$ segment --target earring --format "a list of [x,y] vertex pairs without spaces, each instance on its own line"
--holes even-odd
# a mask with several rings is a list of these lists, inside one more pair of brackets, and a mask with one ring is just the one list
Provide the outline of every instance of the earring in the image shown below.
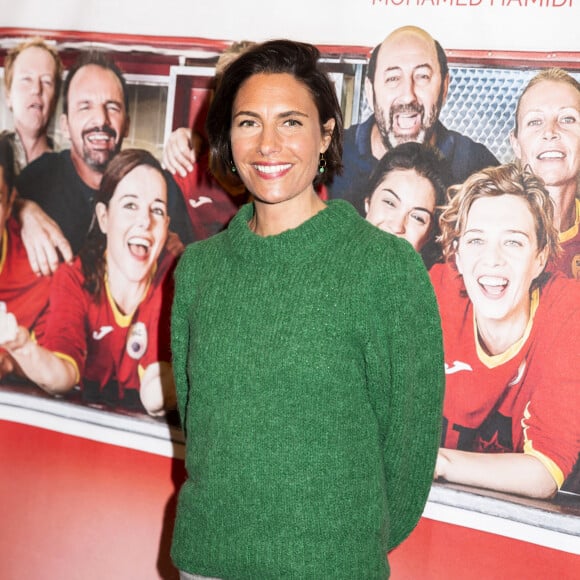
[[230,168],[233,174],[237,173],[237,169],[233,161],[233,160],[229,163],[231,163]]
[[319,168],[318,170],[320,174],[322,174],[326,171],[327,163],[323,153],[320,153]]

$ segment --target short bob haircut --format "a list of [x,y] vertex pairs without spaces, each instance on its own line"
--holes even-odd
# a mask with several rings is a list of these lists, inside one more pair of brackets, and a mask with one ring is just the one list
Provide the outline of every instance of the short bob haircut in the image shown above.
[[542,82],[557,82],[570,85],[572,87],[580,94],[580,83],[563,69],[554,67],[549,69],[544,70],[535,75],[528,83],[520,95],[517,103],[515,115],[515,123],[513,133],[515,137],[517,137],[519,128],[518,121],[521,102],[525,94],[534,86]]
[[333,86],[328,77],[316,64],[321,54],[313,45],[286,40],[272,40],[251,47],[237,58],[224,69],[207,117],[206,128],[210,149],[210,167],[217,176],[226,176],[231,171],[232,161],[230,138],[233,105],[239,89],[246,80],[256,74],[289,74],[308,88],[318,111],[321,130],[324,123],[331,119],[336,120],[329,147],[325,153],[326,171],[315,176],[314,185],[326,182],[342,169],[342,153],[343,123],[341,109]]
[[[490,167],[472,175],[461,185],[454,186],[449,189],[450,202],[440,217],[441,236],[440,240],[445,259],[450,262],[456,254],[458,242],[465,229],[469,212],[474,202],[480,198],[507,195],[517,196],[525,201],[534,220],[538,253],[547,247],[546,264],[557,257],[560,252],[557,229],[553,223],[554,205],[541,180],[536,177],[528,167],[522,169],[516,164],[510,163],[496,167]],[[547,278],[544,271],[532,284],[532,289],[541,286]]]
[[[101,203],[108,207],[109,203],[122,179],[134,169],[140,166],[148,166],[156,170],[163,176],[163,170],[158,160],[148,151],[141,149],[127,149],[114,156],[104,172],[98,192],[95,197],[94,204]],[[105,254],[107,238],[100,228],[94,212],[93,219],[84,245],[79,254],[85,281],[84,286],[86,290],[96,298],[99,294],[104,282],[105,270]]]
[[429,145],[415,142],[407,142],[391,149],[384,155],[373,172],[366,188],[368,192],[367,200],[371,198],[377,188],[390,173],[397,170],[413,170],[420,176],[428,180],[433,186],[435,193],[435,210],[432,217],[431,227],[428,241],[420,252],[427,268],[431,267],[435,262],[440,260],[441,256],[440,248],[436,240],[440,233],[439,228],[439,215],[447,200],[446,195],[447,189],[452,183],[451,172],[447,161],[437,149]]

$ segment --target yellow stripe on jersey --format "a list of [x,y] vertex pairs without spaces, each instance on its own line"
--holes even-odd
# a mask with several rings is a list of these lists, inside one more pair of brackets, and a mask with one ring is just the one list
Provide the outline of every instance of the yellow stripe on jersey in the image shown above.
[[574,225],[569,229],[563,232],[559,232],[559,242],[562,243],[567,241],[575,237],[579,231],[580,223],[580,200],[576,198],[575,202],[576,210],[576,215]]
[[137,307],[130,313],[124,314],[120,311],[112,295],[109,284],[108,275],[105,273],[105,287],[107,299],[110,305],[117,325],[122,328],[127,328],[132,322],[134,313],[147,294],[151,285],[152,280],[157,269],[157,265],[155,264],[152,270],[149,280]]
[[557,485],[558,489],[560,489],[564,481],[564,474],[557,464],[551,459],[533,447],[533,441],[529,439],[527,434],[528,428],[526,421],[530,419],[531,415],[529,411],[529,401],[524,411],[524,415],[521,421],[524,437],[524,454],[532,456],[538,459],[548,471],[553,478]]
[[80,380],[80,374],[77,363],[76,362],[72,357],[66,354],[58,352],[53,352],[53,354],[62,360],[66,361],[73,365],[75,372],[75,384],[79,384]]
[[8,241],[7,237],[7,230],[5,226],[2,236],[1,242],[0,267],[0,273],[3,271],[6,260],[7,252]]
[[540,295],[539,289],[536,288],[532,293],[530,304],[530,317],[524,333],[521,338],[505,351],[496,355],[488,355],[481,345],[478,336],[477,324],[474,311],[473,317],[474,333],[476,344],[476,349],[479,360],[488,368],[492,369],[502,365],[516,356],[527,340],[531,332],[536,312],[539,305]]

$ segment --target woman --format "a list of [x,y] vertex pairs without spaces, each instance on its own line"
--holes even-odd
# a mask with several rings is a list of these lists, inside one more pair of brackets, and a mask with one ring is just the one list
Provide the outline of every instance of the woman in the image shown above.
[[379,163],[369,181],[368,191],[372,192],[364,201],[367,221],[385,231],[407,240],[422,257],[427,268],[440,259],[440,251],[435,239],[439,233],[438,222],[438,210],[445,202],[446,189],[451,184],[444,158],[432,147],[414,142],[410,142],[398,146],[388,151]]
[[255,200],[238,211],[226,231],[188,247],[178,265],[172,320],[172,343],[179,410],[186,435],[186,465],[189,476],[180,493],[172,556],[184,579],[197,575],[227,578],[386,578],[389,570],[384,553],[402,541],[418,521],[429,489],[439,433],[443,373],[437,308],[419,256],[407,244],[370,226],[344,200],[326,204],[315,194],[315,187],[339,170],[343,120],[333,87],[317,66],[318,50],[312,46],[280,39],[255,46],[236,59],[225,71],[208,114],[207,128],[214,170],[238,176]]
[[13,114],[14,132],[5,132],[10,138],[15,154],[15,163],[16,173],[20,172],[25,166],[53,148],[52,140],[48,136],[48,127],[55,110],[60,91],[62,64],[56,50],[39,37],[35,37],[21,43],[9,51],[4,62],[4,79],[7,105]]
[[549,264],[549,269],[563,272],[566,276],[580,279],[580,205],[578,185],[580,176],[580,83],[562,69],[553,68],[541,72],[531,79],[521,95],[517,105],[514,131],[510,136],[513,150],[522,167],[529,165],[534,173],[542,179],[555,205],[554,222],[558,230],[562,251],[559,257]]
[[62,264],[54,276],[45,333],[41,346],[33,341],[25,327],[17,326],[11,314],[0,315],[0,326],[6,330],[0,341],[20,366],[25,375],[49,393],[58,394],[67,392],[80,382],[85,401],[120,405],[126,408],[144,409],[151,415],[163,414],[164,409],[173,406],[175,397],[168,349],[169,335],[169,314],[172,256],[162,252],[168,235],[167,188],[160,165],[148,152],[141,150],[125,150],[113,159],[104,174],[95,207],[95,219],[86,245],[73,265]]
[[449,481],[534,497],[547,498],[554,494],[571,471],[579,451],[580,352],[575,337],[580,311],[580,285],[559,274],[547,274],[545,265],[558,254],[557,231],[553,223],[553,206],[541,182],[530,172],[511,164],[484,170],[471,176],[463,185],[452,188],[452,200],[441,216],[442,246],[448,263],[434,266],[430,272],[440,307],[444,335],[446,379],[442,448],[437,462],[436,475]]
[[[0,308],[4,311],[8,310],[17,315],[21,324],[37,335],[41,334],[48,301],[50,278],[36,276],[29,265],[20,234],[21,229],[18,221],[11,211],[16,195],[14,184],[16,179],[13,149],[9,138],[0,136]],[[14,371],[14,361],[7,351],[0,347],[0,379]]]

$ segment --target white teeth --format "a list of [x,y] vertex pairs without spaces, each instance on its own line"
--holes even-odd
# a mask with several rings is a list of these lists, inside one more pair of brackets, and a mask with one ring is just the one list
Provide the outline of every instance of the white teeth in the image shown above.
[[508,280],[502,277],[488,276],[481,276],[478,280],[479,284],[486,286],[496,286],[498,287],[507,285]]
[[564,158],[564,154],[562,152],[556,151],[548,151],[541,153],[538,157],[538,159],[559,159]]
[[261,165],[255,164],[254,166],[256,170],[262,173],[272,174],[284,171],[290,168],[292,164],[274,165]]
[[129,239],[128,242],[131,245],[140,245],[145,247],[148,248],[151,246],[151,242],[148,240],[144,238],[137,236],[136,236]]
[[91,135],[87,138],[90,142],[94,142],[99,141],[101,142],[109,140],[109,136],[100,134],[96,135]]
[[400,129],[410,129],[414,128],[417,123],[419,119],[418,113],[414,111],[410,111],[408,112],[401,112],[396,115],[396,122]]

